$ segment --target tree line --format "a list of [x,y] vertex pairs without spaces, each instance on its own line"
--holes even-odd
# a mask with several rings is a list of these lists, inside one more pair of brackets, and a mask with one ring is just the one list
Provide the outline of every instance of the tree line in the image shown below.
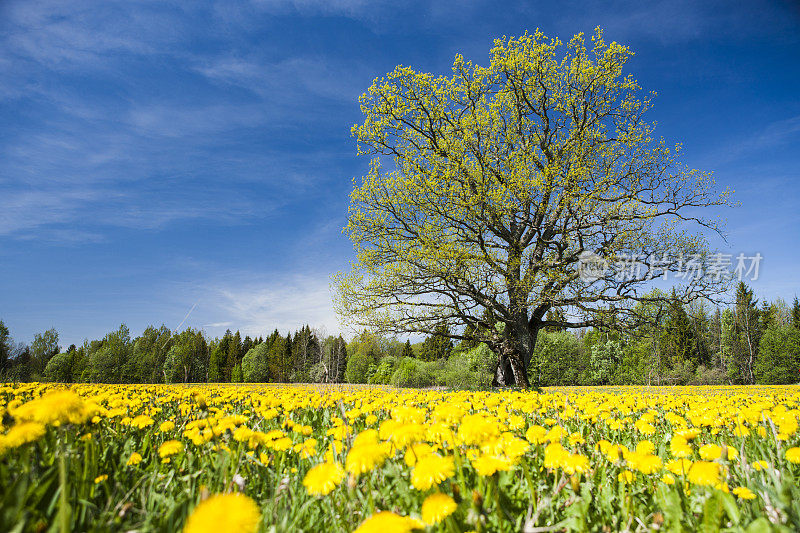
[[[421,342],[413,343],[363,331],[348,342],[341,336],[327,335],[307,325],[284,336],[277,329],[266,336],[251,338],[229,330],[220,338],[212,338],[191,327],[179,333],[151,326],[135,339],[125,325],[101,338],[61,350],[55,328],[35,335],[31,344],[15,343],[4,323],[0,320],[0,376],[7,381],[146,383],[256,382],[309,383],[364,383],[409,386],[490,387],[498,356],[485,344],[467,340],[454,344],[444,321]],[[638,312],[653,314],[647,325],[633,330],[621,328],[591,328],[574,331],[552,326],[540,332],[529,369],[530,381],[542,386],[592,385],[783,384],[800,382],[800,301],[795,297],[791,306],[781,299],[760,302],[746,284],[738,284],[733,305],[723,308],[701,303],[684,305],[674,297],[669,305]],[[504,327],[487,314],[484,322]],[[550,317],[551,323],[559,323],[559,317]]]
[[129,328],[124,324],[101,339],[87,340],[80,346],[72,345],[62,352],[58,344],[58,331],[51,329],[36,335],[30,345],[14,342],[7,327],[0,320],[0,374],[5,380],[18,381],[95,382],[120,383],[278,382],[324,382],[335,383],[343,381],[347,356],[347,344],[341,336],[322,335],[308,326],[282,336],[276,328],[270,335],[253,338],[229,330],[220,338],[210,338],[200,330],[189,328],[181,332],[172,332],[165,326],[149,326],[139,337],[132,337]]

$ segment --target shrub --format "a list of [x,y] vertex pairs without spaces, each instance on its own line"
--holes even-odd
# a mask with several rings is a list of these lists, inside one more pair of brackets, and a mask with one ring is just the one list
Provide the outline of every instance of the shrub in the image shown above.
[[268,368],[268,357],[270,346],[266,343],[260,343],[247,352],[241,362],[241,373],[243,381],[248,382],[255,382],[259,383],[268,382],[270,379]]
[[572,333],[566,332],[549,333],[541,331],[538,337],[529,371],[529,378],[533,384],[537,380],[536,370],[539,370],[538,379],[540,385],[545,386],[584,384],[586,376],[588,364],[581,343]]
[[697,369],[694,379],[691,380],[690,385],[723,385],[729,383],[727,373],[725,370],[718,368],[709,368],[704,365],[700,365]]
[[394,357],[385,357],[376,365],[372,364],[368,372],[368,383],[373,384],[388,384],[393,374],[396,360]]
[[800,329],[789,327],[774,326],[767,329],[760,341],[754,369],[757,383],[775,385],[797,383],[800,369]]
[[74,352],[66,352],[54,355],[47,364],[44,371],[44,376],[47,381],[56,382],[72,382],[72,372],[73,356]]
[[392,386],[403,387],[428,387],[436,384],[436,370],[439,365],[435,362],[426,362],[416,359],[408,357],[404,357],[398,362],[389,382]]
[[439,376],[438,383],[450,388],[463,389],[472,389],[485,388],[491,385],[496,357],[484,343],[468,351],[452,356],[446,360],[438,372]]
[[370,365],[376,365],[377,363],[374,351],[360,347],[348,357],[345,373],[345,378],[348,383],[368,383]]

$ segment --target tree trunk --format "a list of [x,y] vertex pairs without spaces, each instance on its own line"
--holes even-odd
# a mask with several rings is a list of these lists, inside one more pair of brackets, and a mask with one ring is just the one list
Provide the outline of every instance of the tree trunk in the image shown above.
[[[504,338],[498,349],[498,360],[493,381],[493,386],[516,386],[528,389],[531,385],[527,375],[535,346],[536,336],[538,328],[530,328],[526,319],[521,319],[512,325],[506,324],[507,330],[504,334]],[[539,390],[538,375],[538,368],[535,387]]]

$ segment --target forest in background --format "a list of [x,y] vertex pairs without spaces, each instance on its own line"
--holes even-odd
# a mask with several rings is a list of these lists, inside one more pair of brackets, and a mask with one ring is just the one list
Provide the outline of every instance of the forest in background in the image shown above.
[[[36,335],[32,343],[15,342],[8,328],[0,320],[0,379],[7,381],[123,383],[274,382],[285,383],[363,383],[418,387],[484,388],[491,385],[497,358],[486,345],[448,339],[449,327],[443,323],[436,334],[414,344],[364,331],[348,342],[341,336],[327,335],[308,326],[284,335],[277,331],[254,338],[229,330],[220,338],[209,338],[204,332],[191,328],[174,333],[165,326],[150,326],[139,336],[133,338],[125,325],[101,338],[62,350],[55,328]],[[759,302],[751,289],[741,282],[736,289],[734,305],[724,308],[700,304],[684,306],[677,301],[657,317],[654,323],[635,331],[549,330],[540,332],[530,372],[532,381],[538,373],[541,386],[599,385],[787,384],[800,382],[800,301],[795,297],[791,306],[781,299]]]

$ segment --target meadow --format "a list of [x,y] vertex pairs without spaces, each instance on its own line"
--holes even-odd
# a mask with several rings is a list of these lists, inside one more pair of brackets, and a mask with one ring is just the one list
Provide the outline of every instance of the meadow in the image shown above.
[[83,385],[7,384],[0,387],[0,531],[129,531],[244,532],[267,531],[449,531],[791,531],[800,529],[800,439],[798,435],[798,387],[640,387],[547,389],[542,393],[512,390],[471,392],[347,386],[209,385]]

